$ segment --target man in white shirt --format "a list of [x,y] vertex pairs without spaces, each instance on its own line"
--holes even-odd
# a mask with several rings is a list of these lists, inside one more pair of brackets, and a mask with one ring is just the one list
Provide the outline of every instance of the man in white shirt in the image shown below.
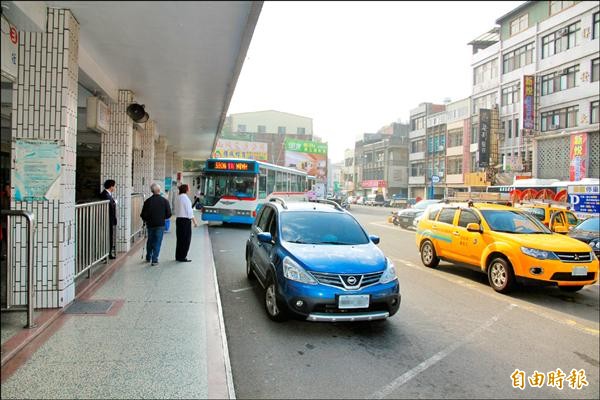
[[192,232],[192,222],[195,227],[198,226],[194,216],[191,202],[187,194],[189,187],[186,183],[179,186],[179,194],[175,202],[176,226],[176,252],[175,257],[177,261],[184,262],[190,262],[191,260],[187,258],[187,256],[191,242]]

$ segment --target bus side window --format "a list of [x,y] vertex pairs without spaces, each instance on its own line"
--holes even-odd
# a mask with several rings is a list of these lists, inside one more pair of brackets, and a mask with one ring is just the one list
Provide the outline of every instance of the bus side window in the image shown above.
[[273,170],[268,170],[267,181],[267,195],[271,194],[274,190],[275,188],[275,171]]
[[[259,177],[259,199],[265,199],[267,196],[267,176],[262,174]],[[262,172],[265,173],[265,171]]]

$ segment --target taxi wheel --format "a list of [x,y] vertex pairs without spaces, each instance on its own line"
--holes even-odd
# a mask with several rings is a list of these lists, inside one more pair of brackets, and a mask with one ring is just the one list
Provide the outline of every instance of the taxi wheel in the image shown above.
[[422,243],[420,251],[422,263],[427,267],[432,268],[436,267],[439,264],[440,260],[437,256],[434,246],[432,242],[427,240]]
[[488,279],[491,287],[496,291],[503,294],[508,293],[514,289],[515,285],[515,280],[514,273],[511,266],[504,258],[496,257],[489,262],[487,273],[488,271]]
[[559,289],[562,291],[572,293],[576,292],[582,289],[584,287],[582,286],[559,286]]
[[276,322],[281,322],[287,320],[287,310],[284,304],[279,301],[277,297],[277,288],[275,282],[271,274],[267,281],[264,297],[265,309],[269,318]]
[[254,280],[255,278],[254,272],[253,272],[250,259],[248,258],[246,258],[246,268],[247,278],[250,280]]

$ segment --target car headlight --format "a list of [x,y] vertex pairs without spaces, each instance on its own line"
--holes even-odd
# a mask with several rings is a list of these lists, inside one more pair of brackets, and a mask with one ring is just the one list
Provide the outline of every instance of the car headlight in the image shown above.
[[285,257],[283,261],[283,269],[284,277],[290,280],[313,285],[319,283],[299,265],[293,260],[289,257]]
[[395,267],[392,261],[388,258],[386,258],[387,264],[386,268],[382,275],[379,282],[383,284],[391,282],[397,279]]
[[591,241],[590,240],[589,244],[592,249],[596,250],[600,250],[600,239],[595,239]]
[[553,252],[549,251],[525,247],[521,247],[521,250],[524,254],[534,258],[542,260],[553,259],[557,259],[556,255]]

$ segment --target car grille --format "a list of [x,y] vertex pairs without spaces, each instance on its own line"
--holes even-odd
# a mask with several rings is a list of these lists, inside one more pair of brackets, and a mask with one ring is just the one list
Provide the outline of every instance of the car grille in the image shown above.
[[379,272],[364,274],[338,274],[315,272],[310,273],[317,279],[319,283],[344,289],[349,289],[353,290],[360,289],[373,285],[379,282],[383,272]]
[[596,273],[590,272],[586,274],[588,275],[584,276],[574,276],[570,273],[566,272],[557,272],[552,275],[551,280],[564,281],[585,281],[594,280],[595,274]]
[[591,253],[589,252],[555,252],[556,255],[561,261],[566,262],[587,262],[591,261]]

